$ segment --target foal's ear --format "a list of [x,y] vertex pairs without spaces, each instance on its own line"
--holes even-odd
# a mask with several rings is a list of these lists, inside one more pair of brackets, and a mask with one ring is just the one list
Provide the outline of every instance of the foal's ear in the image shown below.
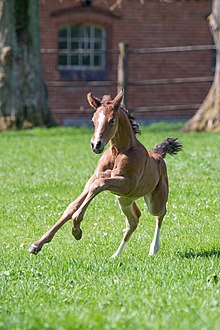
[[114,99],[112,102],[113,102],[113,107],[115,111],[116,109],[116,112],[119,108],[121,104],[124,94],[124,89],[121,89],[121,90],[118,94]]
[[93,96],[91,92],[87,94],[87,98],[88,102],[90,105],[92,107],[96,110],[101,104],[101,100]]

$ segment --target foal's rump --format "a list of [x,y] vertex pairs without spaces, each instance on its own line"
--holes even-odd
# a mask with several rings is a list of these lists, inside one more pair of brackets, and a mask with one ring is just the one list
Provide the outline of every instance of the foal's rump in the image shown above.
[[144,197],[150,213],[156,216],[159,216],[164,213],[166,208],[166,204],[168,199],[169,188],[168,183],[167,171],[165,162],[163,158],[165,158],[166,154],[174,155],[178,152],[182,150],[182,146],[178,139],[172,138],[168,138],[160,144],[156,145],[153,152],[149,152],[149,163],[151,164],[148,168],[148,170],[151,169],[150,175],[154,180],[155,186],[150,193],[147,193]]
[[166,205],[168,198],[168,194],[169,190],[168,185],[168,179],[166,173],[163,175],[161,175],[159,180],[154,190],[144,196],[145,201],[148,207],[149,212],[154,216],[158,216],[164,213],[166,209]]

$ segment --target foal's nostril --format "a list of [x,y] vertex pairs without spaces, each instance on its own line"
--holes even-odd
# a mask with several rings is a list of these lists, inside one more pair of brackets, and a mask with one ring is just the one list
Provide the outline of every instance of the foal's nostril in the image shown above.
[[100,154],[103,150],[103,146],[101,141],[100,140],[96,142],[95,143],[91,142],[91,146],[93,151],[98,154],[99,152]]
[[101,146],[101,141],[98,141],[96,144],[96,149],[99,149]]

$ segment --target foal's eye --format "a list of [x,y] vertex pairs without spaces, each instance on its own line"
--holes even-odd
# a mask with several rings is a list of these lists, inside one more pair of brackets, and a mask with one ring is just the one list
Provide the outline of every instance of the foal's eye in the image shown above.
[[116,119],[111,119],[109,122],[112,127],[115,123]]

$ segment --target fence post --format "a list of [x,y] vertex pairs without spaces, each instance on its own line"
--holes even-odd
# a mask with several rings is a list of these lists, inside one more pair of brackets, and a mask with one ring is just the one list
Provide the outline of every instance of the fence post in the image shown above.
[[128,44],[121,42],[119,44],[119,49],[118,68],[118,78],[117,87],[118,93],[123,87],[124,91],[124,97],[122,101],[122,102],[125,106],[127,101],[127,96],[128,88],[127,90],[128,78]]

